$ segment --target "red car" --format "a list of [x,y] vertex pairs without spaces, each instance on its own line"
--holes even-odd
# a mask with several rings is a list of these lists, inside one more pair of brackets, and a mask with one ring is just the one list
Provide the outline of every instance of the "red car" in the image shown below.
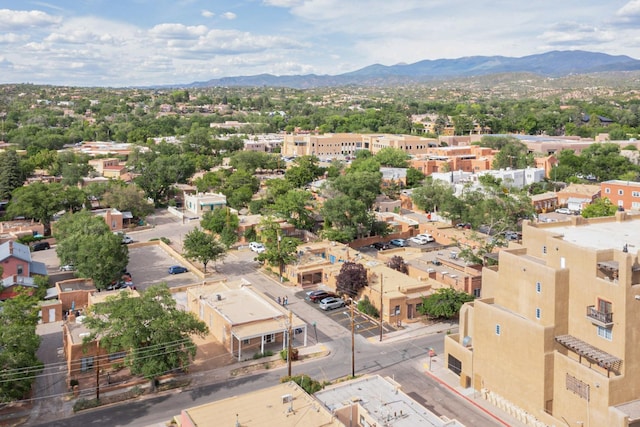
[[323,291],[319,291],[321,292],[314,293],[309,296],[310,300],[315,303],[319,303],[322,300],[329,297],[337,297],[337,295],[331,292]]

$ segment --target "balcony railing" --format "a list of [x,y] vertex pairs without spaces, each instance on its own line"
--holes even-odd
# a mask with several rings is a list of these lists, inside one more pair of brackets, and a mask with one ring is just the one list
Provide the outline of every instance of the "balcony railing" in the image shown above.
[[612,321],[613,313],[611,312],[605,312],[599,311],[593,306],[587,306],[587,317],[594,323],[600,326],[605,327],[611,327],[613,324],[613,319]]

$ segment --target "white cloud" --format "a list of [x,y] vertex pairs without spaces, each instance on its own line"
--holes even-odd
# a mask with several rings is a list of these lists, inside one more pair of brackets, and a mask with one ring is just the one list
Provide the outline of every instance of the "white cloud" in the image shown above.
[[196,38],[207,33],[207,27],[203,25],[195,26],[187,26],[182,24],[172,23],[166,23],[164,24],[160,24],[155,26],[149,30],[149,34],[154,37],[169,39],[167,38],[181,38],[185,39],[192,38]]
[[226,12],[222,14],[223,17],[228,20],[233,20],[237,17],[235,13],[231,12]]
[[206,18],[210,18],[216,15],[215,14],[215,13],[211,11],[207,10],[202,10],[200,15]]
[[617,11],[615,15],[622,17],[636,17],[640,16],[640,0],[631,0]]
[[17,30],[27,29],[35,27],[45,27],[57,25],[61,22],[62,18],[57,16],[50,15],[44,12],[35,10],[29,11],[21,11],[5,9],[0,9],[0,31]]
[[0,43],[4,43],[11,44],[21,42],[23,42],[29,39],[29,35],[27,34],[6,33],[4,34],[0,34]]
[[297,6],[303,3],[303,0],[263,0],[263,4],[270,6],[286,8],[290,8],[296,6]]
[[552,29],[541,34],[538,38],[549,45],[572,46],[595,45],[615,40],[615,36],[609,31],[600,29],[592,26],[579,23],[570,22],[565,24],[555,24]]

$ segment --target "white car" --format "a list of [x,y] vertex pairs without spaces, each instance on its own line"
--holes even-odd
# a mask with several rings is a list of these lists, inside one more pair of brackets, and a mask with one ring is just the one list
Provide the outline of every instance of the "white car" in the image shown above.
[[422,233],[424,234],[419,234],[416,236],[414,237],[419,237],[423,238],[427,240],[427,243],[434,242],[435,242],[435,238],[431,235],[427,233]]
[[420,245],[423,245],[428,243],[428,240],[424,237],[420,236],[416,236],[408,239],[410,241],[413,243]]
[[125,234],[122,238],[122,244],[130,244],[134,242],[132,238],[126,235]]
[[59,271],[75,271],[75,266],[72,264],[67,264],[59,267]]
[[266,250],[265,246],[261,243],[255,242],[250,242],[249,245],[250,249],[253,251],[257,253],[261,253],[265,251]]
[[343,299],[339,298],[331,297],[329,297],[322,300],[319,305],[319,308],[325,311],[331,310],[343,307],[345,306],[345,302]]
[[555,210],[556,213],[564,214],[568,215],[572,214],[572,211],[570,209],[566,208],[560,208]]

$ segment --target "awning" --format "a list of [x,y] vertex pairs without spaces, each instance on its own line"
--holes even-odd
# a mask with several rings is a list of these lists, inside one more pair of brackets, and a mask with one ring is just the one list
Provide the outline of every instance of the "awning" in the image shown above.
[[54,299],[58,298],[58,292],[57,288],[53,287],[54,288],[47,288],[46,293],[45,300]]
[[579,339],[570,335],[563,335],[555,337],[555,340],[562,345],[593,362],[597,363],[599,366],[608,370],[617,372],[621,369],[622,360]]

